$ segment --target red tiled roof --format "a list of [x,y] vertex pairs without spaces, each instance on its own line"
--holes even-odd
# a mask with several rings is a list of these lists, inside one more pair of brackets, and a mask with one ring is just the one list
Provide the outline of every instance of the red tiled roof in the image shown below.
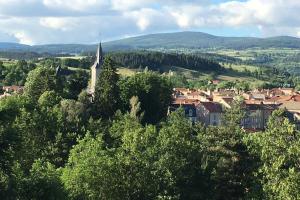
[[280,102],[287,101],[292,97],[290,96],[276,96],[274,97],[269,98],[271,99],[265,100],[268,102]]
[[5,90],[9,89],[7,90],[19,91],[17,90],[21,90],[25,87],[23,86],[18,86],[12,85],[14,86],[3,86],[3,89]]
[[249,110],[271,110],[271,111],[276,109],[277,107],[278,109],[278,105],[272,104],[244,104],[244,107]]
[[199,100],[189,99],[175,99],[172,104],[186,105],[190,104],[191,105],[192,104],[197,105],[201,102]]
[[290,101],[293,101],[300,102],[300,95],[293,95],[290,99]]
[[263,102],[259,100],[244,100],[244,103],[247,104],[262,104]]
[[184,92],[191,91],[187,88],[174,88],[174,91],[176,91]]
[[290,95],[288,96],[279,96],[273,97],[267,100],[267,102],[282,102],[291,101],[300,102],[300,95]]
[[220,82],[220,80],[212,80],[212,84],[219,84]]
[[294,89],[292,88],[281,88],[281,90],[287,90],[294,91]]

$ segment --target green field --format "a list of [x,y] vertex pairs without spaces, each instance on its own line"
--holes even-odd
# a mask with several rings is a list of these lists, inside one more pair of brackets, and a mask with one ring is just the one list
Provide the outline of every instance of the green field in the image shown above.
[[[299,74],[300,72],[300,49],[295,49],[281,48],[283,49],[275,48],[264,49],[252,48],[254,49],[238,50],[240,51],[230,49],[210,51],[210,53],[215,53],[221,55],[233,57],[241,60],[242,62],[247,63],[253,65],[264,67],[273,67],[283,69],[285,69],[290,72]],[[251,71],[251,67],[247,66]]]
[[224,67],[228,69],[230,69],[230,68],[236,71],[241,72],[245,72],[243,71],[247,70],[252,72],[260,69],[260,67],[252,65],[240,64],[234,64],[224,63],[223,66]]

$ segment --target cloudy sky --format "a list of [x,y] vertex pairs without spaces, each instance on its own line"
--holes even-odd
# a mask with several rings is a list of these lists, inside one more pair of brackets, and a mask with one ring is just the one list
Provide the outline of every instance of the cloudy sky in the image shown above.
[[300,36],[300,0],[215,0],[0,0],[0,42],[17,42],[28,44],[71,43],[94,43],[100,40],[105,41],[150,33],[184,31],[201,31],[217,35],[232,36],[254,36],[263,37],[281,35]]

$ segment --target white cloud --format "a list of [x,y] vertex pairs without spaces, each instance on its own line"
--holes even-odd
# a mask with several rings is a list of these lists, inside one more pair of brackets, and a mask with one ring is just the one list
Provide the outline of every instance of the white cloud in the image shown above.
[[55,29],[63,31],[66,31],[74,29],[75,26],[78,26],[78,19],[76,18],[56,17],[48,17],[44,18],[40,18],[40,24],[45,27],[48,28]]
[[69,10],[73,11],[84,12],[93,12],[96,10],[100,10],[109,9],[111,4],[110,1],[111,0],[43,0],[43,4],[47,7],[53,9],[64,10],[69,11]]
[[116,10],[130,10],[137,9],[145,7],[148,7],[154,4],[155,4],[156,0],[143,0],[143,2],[140,1],[142,0],[113,0],[111,1],[112,5],[112,8]]
[[31,37],[26,34],[25,32],[22,31],[14,33],[14,36],[18,39],[21,44],[26,44],[30,45],[34,44],[34,43]]
[[166,32],[170,30],[195,30],[205,28],[228,28],[257,27],[257,29],[263,36],[276,35],[287,35],[300,36],[300,19],[298,16],[300,5],[300,0],[267,0],[225,1],[222,3],[213,3],[209,0],[191,0],[187,1],[177,0],[103,0],[0,0],[0,39],[17,40],[23,43],[33,44],[44,43],[81,43],[86,42],[88,43],[98,41],[100,32],[103,40],[113,39],[127,35],[138,35],[146,33],[161,32]]
[[167,21],[171,18],[168,15],[168,13],[163,13],[154,9],[148,8],[143,8],[139,10],[137,10],[124,12],[124,14],[123,16],[125,19],[132,20],[140,30],[140,31],[144,31],[151,27],[153,28],[156,27],[156,28],[159,27],[163,28],[164,27],[166,28],[172,24],[170,21]]

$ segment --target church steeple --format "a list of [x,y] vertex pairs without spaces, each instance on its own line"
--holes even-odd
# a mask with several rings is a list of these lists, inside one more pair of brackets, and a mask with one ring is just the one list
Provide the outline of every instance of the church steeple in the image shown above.
[[91,68],[91,76],[90,93],[93,94],[94,94],[97,80],[101,70],[102,70],[102,68],[104,57],[102,49],[102,46],[101,41],[98,46],[97,52],[96,56],[97,56],[96,60],[94,64]]
[[100,42],[98,46],[97,53],[97,57],[96,62],[98,65],[99,67],[103,62],[103,54],[102,47],[102,43]]

